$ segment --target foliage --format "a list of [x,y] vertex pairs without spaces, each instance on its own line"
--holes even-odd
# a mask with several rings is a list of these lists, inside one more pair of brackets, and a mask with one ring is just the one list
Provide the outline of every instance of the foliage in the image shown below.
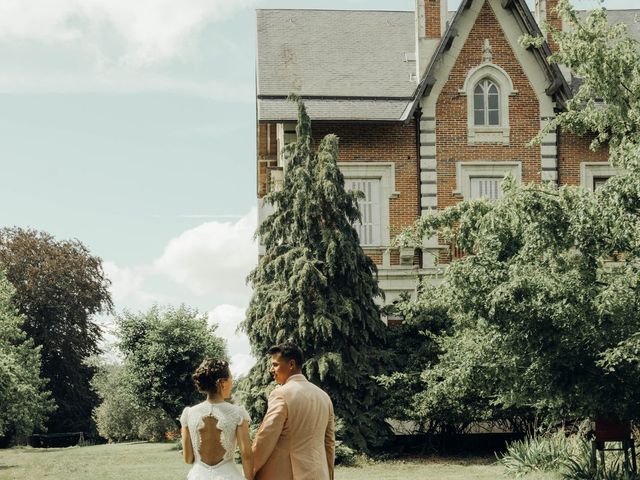
[[97,374],[93,377],[92,385],[100,398],[101,403],[94,411],[93,415],[99,434],[111,442],[118,442],[136,440],[158,441],[163,439],[166,432],[176,429],[176,423],[161,408],[149,408],[141,404],[138,396],[131,391],[133,383],[129,372],[120,364],[103,364],[98,367]]
[[565,431],[561,430],[556,432],[529,438],[511,443],[508,447],[507,451],[499,460],[511,477],[520,478],[524,477],[529,478],[529,474],[537,472],[557,473],[563,480],[637,480],[640,476],[629,473],[629,467],[625,470],[623,457],[620,452],[608,452],[604,468],[600,463],[595,473],[591,467],[591,443],[581,434],[568,435]]
[[[582,20],[568,0],[559,0],[558,11],[566,27],[560,32],[547,26],[560,49],[550,57],[551,61],[568,67],[581,81],[581,85],[566,105],[566,110],[558,114],[538,137],[539,142],[546,132],[554,132],[559,125],[581,135],[595,135],[592,145],[594,149],[602,145],[608,145],[613,164],[631,170],[640,171],[640,43],[628,34],[628,27],[621,23],[611,26],[607,20],[606,9],[602,8],[594,9]],[[529,37],[523,39],[524,44],[536,42]]]
[[126,311],[117,317],[118,347],[123,354],[126,373],[132,393],[140,404],[150,410],[161,409],[172,419],[176,419],[184,407],[201,401],[200,394],[196,391],[190,376],[205,357],[226,358],[226,347],[223,339],[215,335],[216,327],[208,324],[206,315],[201,315],[194,309],[182,305],[178,308],[153,306],[148,311],[135,314]]
[[[504,197],[494,202],[468,201],[421,219],[402,239],[407,242],[443,231],[467,256],[450,264],[443,287],[425,294],[441,296],[438,301],[447,305],[454,324],[454,338],[442,359],[477,374],[469,379],[477,392],[488,392],[489,406],[501,409],[532,409],[539,414],[559,417],[599,415],[635,418],[640,406],[640,384],[637,374],[637,358],[630,358],[621,351],[633,342],[640,327],[637,306],[640,299],[638,260],[640,241],[640,177],[634,173],[612,179],[594,194],[575,187],[516,186],[512,180],[503,183]],[[424,396],[425,405],[442,401],[459,392],[458,384],[444,373],[461,371],[444,363],[442,375],[424,370],[423,378],[433,380]],[[440,388],[446,393],[439,398],[437,394]]]
[[302,101],[298,100],[297,141],[284,149],[286,168],[283,189],[269,194],[264,200],[278,208],[258,228],[257,235],[265,246],[265,252],[248,278],[254,291],[243,326],[250,339],[254,355],[261,359],[251,371],[244,388],[248,406],[254,419],[261,418],[266,408],[265,393],[271,381],[266,360],[267,351],[271,345],[285,341],[292,341],[301,347],[307,359],[302,369],[310,380],[327,391],[333,399],[336,412],[345,422],[345,444],[363,451],[382,441],[388,430],[380,406],[380,389],[371,376],[382,373],[386,355],[384,348],[385,328],[374,300],[381,295],[376,279],[375,263],[363,253],[354,224],[360,217],[357,202],[360,193],[345,191],[343,176],[336,163],[338,152],[338,137],[328,134],[320,143],[317,154],[312,151],[311,125]]
[[335,448],[335,465],[352,466],[356,465],[358,458],[356,452],[342,441],[345,436],[345,423],[341,418],[337,417],[335,423],[335,433],[336,437]]
[[41,347],[35,345],[21,329],[26,317],[19,314],[13,303],[15,289],[7,279],[4,271],[0,270],[0,406],[0,437],[11,432],[23,436],[31,434],[35,428],[42,428],[48,415],[55,409],[49,393],[45,389],[46,381],[40,378],[41,360]]
[[13,301],[18,310],[25,318],[22,328],[35,344],[41,347],[42,368],[41,375],[48,380],[47,389],[51,391],[58,409],[49,418],[46,425],[51,432],[91,431],[91,412],[97,402],[95,394],[91,391],[89,383],[95,370],[84,362],[90,356],[98,353],[101,336],[100,326],[91,318],[95,314],[110,310],[112,304],[108,288],[109,283],[104,274],[100,258],[91,255],[87,248],[77,240],[58,241],[48,233],[14,228],[0,231],[0,266],[5,268],[7,277],[16,289]]
[[563,430],[552,434],[529,437],[521,441],[512,442],[508,447],[506,453],[500,458],[500,462],[511,476],[518,478],[533,472],[559,472],[566,469],[567,462],[580,454],[582,446],[588,443],[575,437],[568,437]]
[[[389,349],[393,354],[389,371],[394,373],[377,376],[378,383],[387,390],[384,402],[384,409],[388,417],[411,423],[413,433],[430,433],[449,429],[452,422],[447,421],[443,423],[441,417],[437,417],[432,410],[422,408],[420,398],[425,388],[424,380],[421,376],[423,369],[436,365],[442,350],[440,340],[451,328],[451,320],[448,315],[448,306],[438,303],[439,296],[420,295],[416,301],[412,301],[408,294],[403,294],[396,303],[386,309],[388,314],[399,315],[404,318],[404,322],[389,329],[388,334]],[[426,289],[432,288],[426,281],[421,288]]]

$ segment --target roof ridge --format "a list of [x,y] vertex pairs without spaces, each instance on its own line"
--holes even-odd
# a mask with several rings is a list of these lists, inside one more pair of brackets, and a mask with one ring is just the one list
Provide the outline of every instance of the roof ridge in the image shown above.
[[377,10],[355,9],[329,9],[311,8],[307,9],[291,8],[256,8],[255,11],[290,11],[311,12],[309,11],[318,12],[356,12],[379,13],[414,13],[414,10]]

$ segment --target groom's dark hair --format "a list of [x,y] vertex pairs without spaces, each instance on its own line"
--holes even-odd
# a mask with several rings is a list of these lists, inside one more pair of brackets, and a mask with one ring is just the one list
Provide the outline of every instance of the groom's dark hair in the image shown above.
[[296,345],[292,343],[281,343],[270,348],[268,353],[271,355],[281,354],[282,358],[288,361],[290,360],[294,360],[298,368],[301,368],[304,361],[304,356],[300,348]]

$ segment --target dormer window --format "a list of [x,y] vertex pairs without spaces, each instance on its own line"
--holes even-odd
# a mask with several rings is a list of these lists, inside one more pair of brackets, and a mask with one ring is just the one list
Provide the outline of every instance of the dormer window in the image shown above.
[[485,78],[476,84],[474,91],[474,126],[500,126],[500,107],[499,88],[490,80]]

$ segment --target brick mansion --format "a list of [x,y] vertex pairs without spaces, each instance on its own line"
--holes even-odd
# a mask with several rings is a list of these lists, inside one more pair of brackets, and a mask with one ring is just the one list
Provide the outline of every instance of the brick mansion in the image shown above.
[[[389,304],[402,292],[415,292],[418,277],[433,275],[457,253],[436,237],[425,241],[421,250],[389,248],[394,237],[422,215],[470,198],[497,198],[501,195],[500,182],[509,173],[520,183],[553,182],[558,185],[579,185],[592,190],[617,172],[609,165],[607,149],[589,150],[591,139],[560,130],[545,136],[539,146],[527,146],[531,139],[564,107],[577,82],[571,72],[546,60],[557,47],[550,38],[541,46],[525,48],[518,43],[523,34],[540,35],[543,20],[559,29],[564,27],[555,10],[557,0],[536,0],[533,13],[525,0],[462,0],[456,12],[448,11],[447,0],[416,0],[415,11],[311,10],[286,9],[257,11],[257,63],[256,67],[257,109],[257,178],[260,222],[272,210],[260,199],[281,183],[283,172],[282,146],[295,138],[296,105],[285,99],[293,91],[305,100],[316,141],[333,132],[341,139],[338,162],[348,189],[359,189],[366,195],[360,202],[362,222],[356,225],[363,249],[378,265],[378,279]],[[639,10],[609,10],[609,21],[626,23],[632,36],[640,37]]]

